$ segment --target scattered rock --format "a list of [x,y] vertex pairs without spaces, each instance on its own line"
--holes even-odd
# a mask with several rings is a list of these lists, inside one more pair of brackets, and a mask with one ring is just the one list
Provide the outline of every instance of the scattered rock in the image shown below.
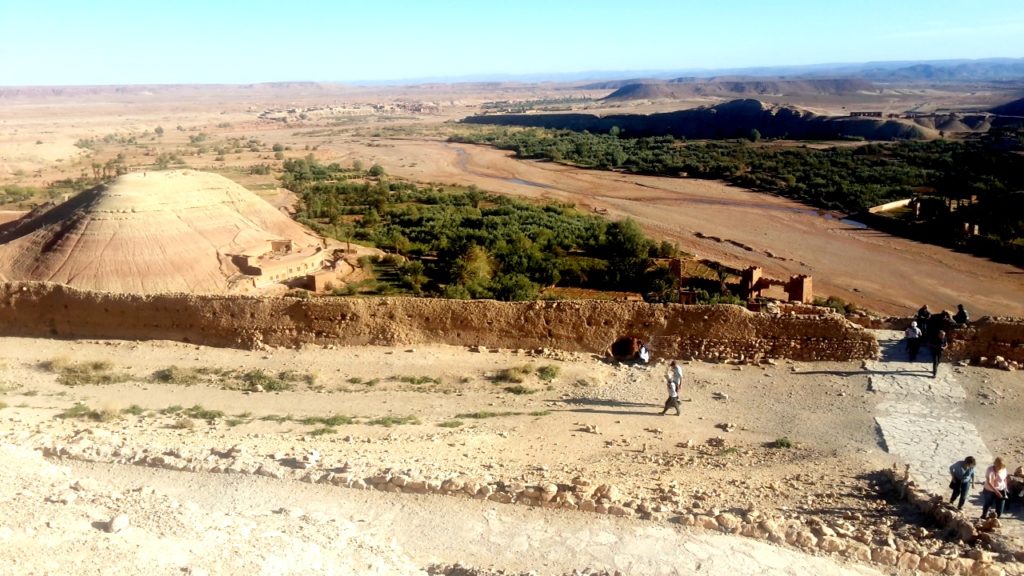
[[130,524],[129,517],[124,514],[117,514],[107,522],[106,531],[109,533],[117,533],[127,528]]

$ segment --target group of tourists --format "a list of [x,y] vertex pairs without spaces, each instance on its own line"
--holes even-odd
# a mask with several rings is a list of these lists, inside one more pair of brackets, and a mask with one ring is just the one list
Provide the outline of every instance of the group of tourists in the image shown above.
[[[1011,482],[1005,465],[1001,457],[996,457],[992,465],[986,469],[981,496],[983,509],[981,519],[985,519],[992,508],[997,518],[1002,516],[1005,510],[1006,504],[1013,493],[1019,491],[1019,496],[1024,496],[1024,486],[1018,482]],[[969,493],[975,482],[975,472],[976,460],[972,455],[953,464],[949,468],[951,479],[949,486],[952,492],[949,502],[953,503],[958,500],[957,508],[962,509]],[[1024,471],[1020,467],[1013,477],[1019,477]]]
[[905,332],[905,342],[910,362],[915,362],[918,354],[923,344],[927,345],[931,353],[932,359],[932,378],[936,377],[938,368],[943,352],[948,347],[948,335],[953,329],[968,324],[969,316],[962,303],[957,305],[957,314],[952,314],[945,310],[937,314],[932,314],[925,303],[917,312],[912,322]]

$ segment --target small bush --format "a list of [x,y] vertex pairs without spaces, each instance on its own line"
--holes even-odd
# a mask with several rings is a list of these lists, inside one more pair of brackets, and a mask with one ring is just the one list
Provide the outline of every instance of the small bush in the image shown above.
[[367,422],[368,425],[390,427],[396,425],[416,425],[421,423],[416,416],[411,415],[402,417],[398,416],[386,416],[374,419]]
[[259,387],[264,391],[268,392],[290,390],[293,386],[291,383],[268,375],[261,370],[252,370],[242,375],[241,380],[245,385],[244,389],[251,391],[256,391]]
[[337,432],[335,428],[327,426],[318,428],[310,432],[310,435],[315,436],[319,436],[329,434],[333,434]]
[[348,416],[340,415],[333,415],[326,417],[309,417],[301,419],[299,422],[306,425],[313,425],[318,424],[329,427],[333,427],[341,425],[348,425],[354,423],[354,419]]
[[184,409],[181,405],[172,405],[160,410],[160,413],[164,415],[171,415],[176,414],[180,412]]
[[545,410],[543,411],[534,411],[529,413],[530,416],[539,417],[547,416],[551,414],[551,412],[549,411]]
[[559,367],[554,365],[546,365],[538,368],[537,373],[538,377],[543,381],[548,382],[553,380],[558,375],[559,371]]
[[183,411],[183,415],[188,417],[202,420],[213,421],[224,417],[224,412],[217,410],[212,410],[206,409],[200,405],[195,405]]
[[150,377],[153,381],[165,384],[176,384],[188,386],[202,382],[213,382],[218,381],[223,377],[230,375],[231,371],[218,368],[209,368],[205,367],[193,368],[180,368],[176,366],[169,366],[169,367],[158,370]]
[[314,374],[301,372],[292,370],[283,371],[278,374],[278,378],[284,382],[303,383],[310,386],[314,385],[316,382],[316,375]]
[[58,414],[57,417],[63,419],[79,419],[90,418],[93,411],[87,406],[83,404],[75,404],[75,405]]
[[134,404],[129,407],[122,410],[122,413],[137,416],[144,414],[146,410],[143,408],[135,404]]
[[511,383],[515,384],[522,383],[525,379],[524,377],[532,372],[531,366],[520,366],[518,367],[514,367],[502,369],[495,373],[492,377],[492,381],[499,383]]
[[506,416],[518,415],[520,413],[511,411],[501,412],[479,411],[478,412],[457,414],[454,418],[458,419],[460,418],[465,419],[483,419]]
[[120,416],[120,412],[111,408],[106,408],[99,410],[94,410],[83,404],[77,404],[57,415],[57,417],[63,419],[78,419],[91,420],[99,422],[106,422],[114,420]]
[[414,376],[397,376],[392,379],[405,383],[416,385],[431,384],[440,384],[441,380],[437,378],[422,376],[418,377]]
[[104,360],[76,363],[63,358],[59,358],[40,363],[40,367],[58,374],[58,382],[68,386],[91,385],[105,385],[123,382],[130,378],[129,374],[113,372],[113,363]]
[[505,391],[515,395],[525,395],[532,394],[537,391],[522,385],[505,386],[504,388]]
[[192,419],[183,417],[175,421],[172,428],[179,429],[192,429],[195,427],[195,423]]
[[769,444],[770,447],[780,449],[788,449],[793,447],[793,442],[787,437],[781,437],[776,439]]
[[268,421],[272,422],[279,423],[287,422],[292,420],[292,416],[287,416],[275,415],[267,415],[260,418],[261,421]]
[[451,420],[447,420],[437,424],[438,427],[449,428],[456,428],[462,426],[463,422],[460,420],[455,419]]
[[247,420],[239,418],[230,418],[225,420],[225,424],[230,427],[234,427],[243,424],[247,422]]

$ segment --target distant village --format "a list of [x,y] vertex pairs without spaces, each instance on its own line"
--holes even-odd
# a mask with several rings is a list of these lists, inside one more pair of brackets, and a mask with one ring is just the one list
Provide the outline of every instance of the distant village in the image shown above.
[[283,109],[266,109],[259,113],[259,119],[286,123],[303,121],[309,119],[315,119],[335,117],[364,117],[378,115],[437,114],[443,111],[441,103],[426,101],[398,101],[390,103],[362,103],[337,106],[328,106],[298,107]]

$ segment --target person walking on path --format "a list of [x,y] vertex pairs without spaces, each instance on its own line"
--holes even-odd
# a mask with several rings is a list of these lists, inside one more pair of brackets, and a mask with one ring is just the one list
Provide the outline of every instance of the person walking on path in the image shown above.
[[910,325],[905,332],[905,337],[909,360],[910,362],[914,362],[920,349],[922,333],[916,321],[912,321]]
[[932,354],[933,366],[933,372],[932,376],[934,379],[937,375],[937,370],[941,360],[942,354],[948,345],[945,331],[939,329],[930,340],[929,345]]
[[674,359],[670,364],[667,376],[667,385],[669,396],[665,403],[664,408],[660,415],[665,415],[669,408],[674,408],[678,417],[681,413],[680,406],[680,402],[678,394],[682,379],[682,370]]
[[982,493],[983,501],[983,509],[981,519],[984,520],[988,515],[989,508],[994,508],[997,518],[1001,517],[1004,510],[1007,497],[1007,470],[1000,456],[996,457],[992,466],[988,467],[986,471],[985,481]]
[[959,497],[958,510],[962,510],[965,503],[968,492],[974,482],[974,478],[976,461],[973,456],[968,456],[963,460],[955,463],[948,468],[951,475],[951,481],[949,486],[952,490],[952,494],[949,500],[951,504]]

